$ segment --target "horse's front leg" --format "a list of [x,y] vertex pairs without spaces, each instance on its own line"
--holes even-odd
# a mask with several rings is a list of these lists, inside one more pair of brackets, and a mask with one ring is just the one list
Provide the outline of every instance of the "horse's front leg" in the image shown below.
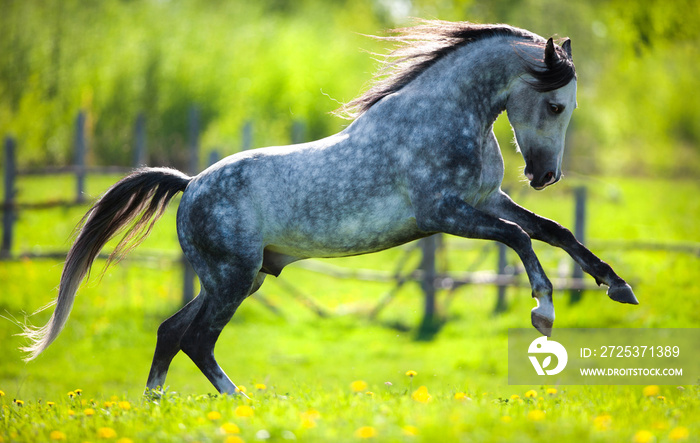
[[547,336],[551,335],[551,330],[555,316],[552,298],[552,286],[532,248],[531,240],[527,233],[515,223],[509,222],[476,209],[457,197],[443,196],[426,204],[418,204],[414,206],[416,213],[416,221],[420,230],[427,233],[442,232],[463,237],[492,240],[498,241],[513,249],[519,256],[523,263],[532,288],[532,295],[537,301],[538,306],[531,310],[531,320],[534,327]]
[[491,213],[495,213],[500,217],[518,224],[534,239],[540,240],[564,250],[581,266],[584,271],[594,277],[598,284],[604,284],[609,287],[607,294],[611,299],[621,303],[638,304],[638,301],[629,285],[615,273],[613,269],[579,242],[570,231],[556,222],[540,216],[518,205],[506,194],[502,192],[481,209]]

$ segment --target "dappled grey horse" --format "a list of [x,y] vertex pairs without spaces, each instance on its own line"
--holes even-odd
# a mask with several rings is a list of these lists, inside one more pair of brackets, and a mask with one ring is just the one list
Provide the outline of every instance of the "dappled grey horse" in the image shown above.
[[85,215],[81,229],[67,257],[52,318],[45,327],[24,331],[32,343],[25,349],[33,359],[55,339],[66,322],[78,288],[105,242],[126,229],[126,236],[114,251],[118,258],[143,239],[174,195],[184,191],[177,214],[177,231],[183,251],[201,280],[201,294],[159,326],[157,345],[147,384],[149,388],[163,387],[171,360],[182,349],[220,392],[233,393],[237,389],[214,359],[215,342],[241,303],[261,286],[267,274],[277,276],[288,263],[311,257],[340,257],[375,252],[440,232],[459,236],[500,241],[516,251],[524,264],[537,304],[530,315],[533,326],[549,336],[554,318],[552,287],[532,248],[531,237],[564,249],[599,284],[607,284],[609,298],[624,303],[638,303],[630,287],[607,265],[577,241],[570,231],[517,205],[500,188],[505,167],[492,127],[499,113],[506,111],[526,164],[524,172],[532,187],[539,190],[560,180],[565,132],[576,103],[576,78],[569,39],[559,46],[527,31],[508,26],[425,21],[412,28],[398,30],[385,39],[399,43],[372,87],[341,110],[355,120],[342,132],[312,143],[252,150],[229,156],[192,178],[172,169],[152,168],[139,169],[110,188]]

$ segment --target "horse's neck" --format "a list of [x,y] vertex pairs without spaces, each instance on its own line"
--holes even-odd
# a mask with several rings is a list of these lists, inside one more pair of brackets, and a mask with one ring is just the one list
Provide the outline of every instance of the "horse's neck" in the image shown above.
[[484,134],[488,134],[493,123],[498,115],[505,110],[506,102],[511,84],[522,72],[522,64],[513,47],[516,40],[512,37],[494,37],[472,43],[459,48],[432,66],[407,86],[407,101],[410,101],[411,91],[415,96],[415,100],[434,100],[434,109],[440,112],[439,120],[448,123],[452,119],[459,121],[468,116],[472,125],[480,127]]
[[[414,148],[421,149],[425,146],[434,146],[438,143],[457,144],[467,143],[486,151],[488,156],[497,159],[500,155],[499,148],[492,131],[494,121],[505,108],[507,97],[514,80],[523,73],[522,62],[514,48],[515,39],[507,37],[493,37],[466,45],[447,55],[397,92],[389,95],[378,102],[343,131],[347,134],[361,134],[359,140],[375,149],[385,149],[388,155],[397,150],[404,153]],[[401,149],[392,143],[386,141],[400,141]]]

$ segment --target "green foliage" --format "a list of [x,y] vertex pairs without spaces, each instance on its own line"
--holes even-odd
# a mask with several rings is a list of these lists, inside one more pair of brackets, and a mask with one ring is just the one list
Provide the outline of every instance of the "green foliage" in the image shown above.
[[[289,134],[294,120],[305,123],[307,139],[319,138],[342,129],[343,122],[328,114],[342,102],[352,99],[370,79],[374,61],[359,49],[382,52],[388,49],[358,34],[377,34],[387,27],[408,23],[406,16],[508,23],[530,29],[542,35],[570,35],[579,74],[579,105],[570,134],[569,171],[694,176],[700,169],[700,89],[696,47],[700,44],[700,14],[694,1],[665,2],[652,0],[631,3],[620,1],[564,2],[560,0],[491,1],[461,0],[400,0],[211,2],[202,0],[81,2],[74,0],[0,1],[0,133],[18,136],[22,165],[66,164],[70,162],[74,117],[79,109],[86,110],[93,164],[131,164],[133,121],[140,112],[146,114],[151,164],[168,164],[183,168],[186,163],[187,117],[190,108],[197,105],[201,115],[203,158],[214,148],[226,154],[239,151],[244,123],[254,121],[254,146],[289,143]],[[510,129],[504,122],[497,126],[498,137],[507,144]]]

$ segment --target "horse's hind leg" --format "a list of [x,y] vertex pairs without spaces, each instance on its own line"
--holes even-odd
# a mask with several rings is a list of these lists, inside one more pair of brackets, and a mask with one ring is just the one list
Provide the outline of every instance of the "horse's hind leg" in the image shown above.
[[196,315],[183,335],[180,342],[180,347],[192,360],[220,393],[235,393],[237,389],[235,384],[231,381],[217,362],[214,356],[214,350],[216,342],[225,325],[229,322],[237,309],[245,298],[259,288],[265,275],[259,273],[259,264],[250,264],[249,260],[241,261],[238,256],[237,265],[230,262],[219,264],[214,272],[201,272],[200,277],[203,289],[201,295],[197,298],[202,298],[201,306]]
[[[202,307],[202,303],[206,298],[205,294],[200,294],[174,315],[163,322],[158,329],[158,338],[155,352],[147,383],[147,389],[157,389],[163,387],[169,366],[172,360],[181,349],[181,340],[185,333],[193,322]],[[266,275],[263,273],[258,273],[249,294],[256,292],[262,284]]]
[[201,307],[204,297],[198,296],[175,314],[163,322],[158,329],[158,335],[156,347],[147,383],[147,389],[155,389],[164,387],[165,380],[170,363],[175,356],[180,350],[180,343],[182,336],[194,319]]

